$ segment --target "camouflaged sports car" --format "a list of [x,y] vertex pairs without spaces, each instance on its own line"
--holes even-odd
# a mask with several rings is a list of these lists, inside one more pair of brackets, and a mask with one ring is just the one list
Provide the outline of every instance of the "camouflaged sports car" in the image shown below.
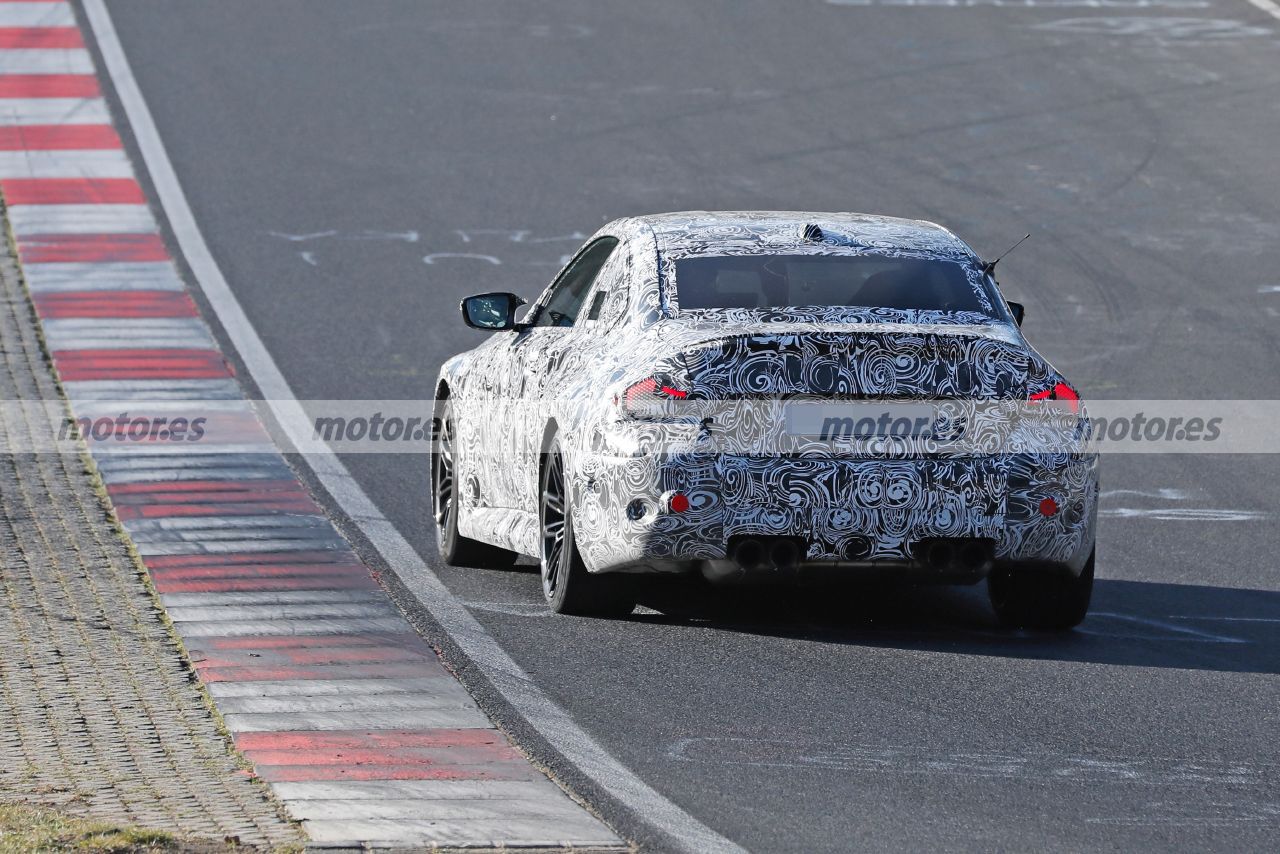
[[465,323],[492,333],[481,345],[446,361],[438,378],[433,506],[441,557],[451,565],[508,565],[524,554],[539,559],[545,598],[557,613],[628,613],[635,601],[629,573],[702,573],[711,580],[805,572],[812,568],[958,583],[986,581],[997,616],[1008,626],[1067,629],[1084,619],[1093,585],[1098,456],[1080,440],[1088,425],[1077,392],[1021,335],[1022,306],[1003,300],[989,264],[949,231],[931,223],[857,214],[693,212],[621,219],[596,232],[518,322],[519,295],[489,292],[462,300]]

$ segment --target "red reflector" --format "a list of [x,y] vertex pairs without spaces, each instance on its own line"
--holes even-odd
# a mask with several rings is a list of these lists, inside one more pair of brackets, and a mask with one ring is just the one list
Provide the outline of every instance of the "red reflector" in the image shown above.
[[677,493],[671,496],[669,503],[669,507],[672,512],[679,513],[686,512],[690,507],[690,500],[683,494]]
[[1039,505],[1039,509],[1042,515],[1047,517],[1052,516],[1058,512],[1058,503],[1052,498],[1044,498]]

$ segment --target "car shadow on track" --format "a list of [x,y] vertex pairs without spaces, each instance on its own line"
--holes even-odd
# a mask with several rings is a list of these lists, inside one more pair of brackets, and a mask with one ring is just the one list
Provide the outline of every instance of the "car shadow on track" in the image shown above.
[[852,582],[828,582],[748,588],[716,587],[694,582],[652,586],[641,599],[643,610],[630,620],[678,624],[699,624],[727,631],[866,646],[943,651],[975,655],[1234,672],[1280,673],[1280,593],[1259,590],[1098,579],[1089,618],[1076,630],[1062,634],[1009,631],[999,627],[986,601],[985,586],[963,587],[890,585]]

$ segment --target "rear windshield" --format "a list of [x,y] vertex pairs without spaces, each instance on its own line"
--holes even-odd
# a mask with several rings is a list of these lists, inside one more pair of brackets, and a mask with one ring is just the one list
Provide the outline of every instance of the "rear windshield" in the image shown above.
[[851,255],[769,255],[696,257],[675,260],[676,286],[679,309],[741,309],[803,307],[862,307],[920,311],[975,312],[989,315],[993,300],[980,296],[977,285],[970,281],[964,265],[950,260],[895,257],[875,254]]

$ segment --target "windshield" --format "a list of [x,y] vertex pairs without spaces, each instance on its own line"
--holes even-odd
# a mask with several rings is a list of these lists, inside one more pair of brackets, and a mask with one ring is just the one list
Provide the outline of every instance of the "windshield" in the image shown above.
[[880,308],[907,311],[970,312],[993,316],[994,294],[986,292],[985,278],[976,270],[951,259],[900,257],[879,254],[821,255],[697,256],[674,261],[679,309],[777,309],[791,307],[849,307]]

